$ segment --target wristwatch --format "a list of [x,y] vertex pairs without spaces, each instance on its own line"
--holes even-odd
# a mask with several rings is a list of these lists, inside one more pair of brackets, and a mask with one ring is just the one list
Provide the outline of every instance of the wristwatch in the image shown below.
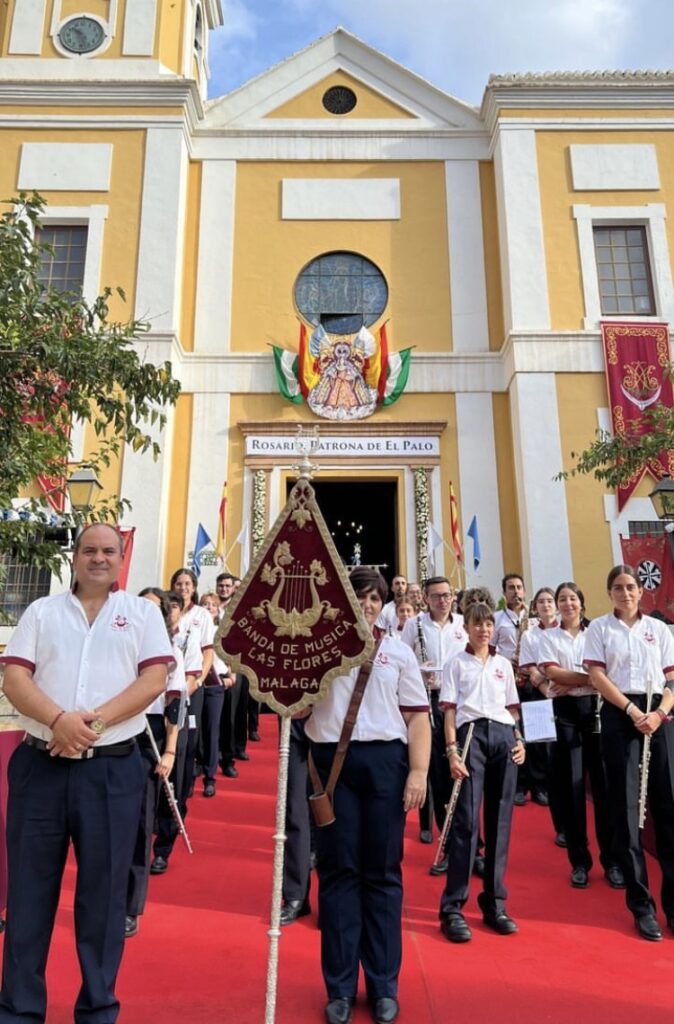
[[104,720],[99,716],[92,720],[89,724],[89,726],[97,735],[99,737],[107,730],[107,726]]

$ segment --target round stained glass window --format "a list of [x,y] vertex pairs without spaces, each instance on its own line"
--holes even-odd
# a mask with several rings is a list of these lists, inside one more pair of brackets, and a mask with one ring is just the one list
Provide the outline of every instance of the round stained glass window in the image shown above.
[[304,267],[297,279],[294,291],[295,304],[302,317],[313,326],[322,325],[328,333],[340,335],[356,334],[362,326],[368,327],[379,319],[385,310],[388,299],[388,287],[385,277],[376,265],[364,257],[352,252],[330,252],[317,257]]
[[357,103],[357,98],[355,93],[349,88],[345,86],[333,86],[328,89],[323,96],[322,102],[325,109],[330,113],[337,115],[343,115],[352,111],[355,107]]

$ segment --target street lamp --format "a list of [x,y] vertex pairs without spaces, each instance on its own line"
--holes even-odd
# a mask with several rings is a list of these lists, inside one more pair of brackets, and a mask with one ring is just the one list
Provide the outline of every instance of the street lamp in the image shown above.
[[92,468],[84,464],[67,478],[66,485],[72,509],[76,512],[82,512],[91,506],[95,494],[103,488]]
[[664,475],[658,482],[649,496],[659,520],[665,523],[670,523],[674,522],[674,480],[668,475]]

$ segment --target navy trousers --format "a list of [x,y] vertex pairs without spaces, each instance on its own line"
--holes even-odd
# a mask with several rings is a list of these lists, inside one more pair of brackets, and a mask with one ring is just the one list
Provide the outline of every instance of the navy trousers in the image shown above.
[[225,698],[225,691],[222,685],[203,686],[204,699],[201,719],[202,767],[204,783],[214,783],[216,779],[219,755],[219,744],[221,717]]
[[[513,726],[482,718],[476,721],[467,760],[470,777],[463,781],[446,848],[449,860],[446,884],[441,900],[440,918],[452,912],[460,912],[468,898],[472,871],[480,830],[480,807],[484,797],[483,820],[485,847],[485,869],[482,892],[477,900],[482,911],[489,913],[504,910],[507,896],[504,879],[508,852],[514,798],[517,781],[517,767],[512,760],[512,749],[515,743]],[[458,743],[463,746],[468,727],[465,723],[457,732]]]
[[21,744],[13,754],[8,769],[9,793],[7,817],[8,897],[0,1006],[0,1022],[27,1022],[44,1024],[47,1006],[45,970],[69,845],[72,841],[77,864],[74,916],[76,946],[83,982],[74,1009],[75,1024],[114,1024],[120,1008],[114,989],[124,947],[124,925],[128,877],[140,813],[145,777],[139,750],[122,757],[103,757],[84,761],[51,758],[48,753]]
[[[157,763],[149,740],[145,733],[141,733],[138,738],[139,749],[142,757],[146,780],[143,795],[136,839],[129,876],[127,895],[127,914],[133,916],[142,915],[147,898],[152,842],[155,823],[160,796],[163,791],[162,783],[155,769]],[[166,733],[163,715],[151,714],[146,716],[160,753],[164,750]]]
[[283,872],[283,901],[305,900],[308,896],[310,881],[311,829],[308,799],[308,774],[307,761],[309,742],[304,733],[306,719],[296,719],[291,722],[285,831],[286,837]]
[[[408,771],[407,747],[402,741],[374,741],[370,742],[351,742],[334,795],[335,823],[316,830],[322,970],[328,998],[353,997],[357,993],[359,964],[363,966],[368,998],[396,997],[402,954],[401,920],[403,891],[401,869],[405,820],[403,793]],[[314,744],[312,750],[318,772],[325,783],[337,744]]]

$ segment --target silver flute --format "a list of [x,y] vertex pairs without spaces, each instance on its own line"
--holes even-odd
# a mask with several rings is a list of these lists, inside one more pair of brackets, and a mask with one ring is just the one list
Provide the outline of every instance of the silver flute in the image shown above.
[[[168,778],[162,777],[162,783],[169,806],[180,833],[190,854],[193,854],[193,849],[182,817],[176,800],[173,785]],[[156,741],[149,724],[146,719],[145,730],[149,740],[152,751],[157,763],[160,764],[161,756]]]
[[[447,805],[445,818],[439,840],[433,866],[437,866],[442,861],[444,854],[444,850],[447,840],[458,801],[461,788],[464,778],[463,777],[454,780],[450,799]],[[467,730],[461,757],[461,765],[465,766],[466,760],[474,729],[474,722],[471,722]]]
[[[648,788],[649,766],[651,754],[651,735],[644,735],[639,773],[638,829],[643,829],[646,821]],[[653,683],[649,677],[647,688],[647,701],[645,714],[648,715],[651,709]]]

